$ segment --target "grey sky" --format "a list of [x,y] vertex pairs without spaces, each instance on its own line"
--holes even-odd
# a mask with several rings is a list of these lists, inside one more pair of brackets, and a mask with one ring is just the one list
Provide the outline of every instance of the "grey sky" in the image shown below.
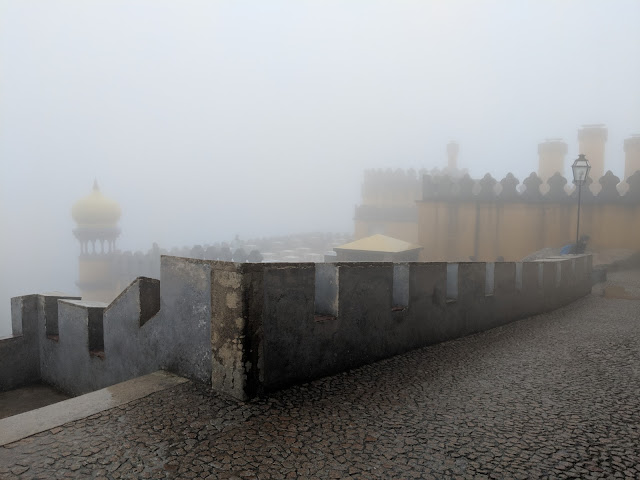
[[634,1],[301,1],[56,1],[0,0],[0,219],[1,223],[0,336],[8,309],[8,296],[50,289],[74,290],[78,248],[72,235],[71,204],[88,193],[96,176],[104,193],[122,204],[120,249],[148,249],[154,241],[166,247],[225,240],[237,233],[243,237],[316,230],[349,231],[365,167],[440,167],[445,165],[445,144],[453,138],[460,143],[460,165],[477,176],[489,171],[501,179],[509,170],[521,179],[537,167],[537,143],[549,137],[561,137],[569,143],[568,161],[577,155],[576,129],[583,123],[605,123],[609,129],[605,166],[620,176],[623,171],[623,139],[640,130],[640,2]]

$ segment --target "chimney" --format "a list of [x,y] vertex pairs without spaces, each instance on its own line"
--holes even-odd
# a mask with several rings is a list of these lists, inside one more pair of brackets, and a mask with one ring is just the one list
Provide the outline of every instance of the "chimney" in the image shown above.
[[565,155],[567,154],[568,148],[566,143],[560,139],[548,139],[538,145],[539,162],[538,171],[538,175],[544,183],[557,172],[564,176],[565,172],[564,169]]
[[625,176],[624,180],[626,180],[637,171],[640,171],[640,135],[636,134],[631,136],[630,138],[625,139],[624,143],[625,159]]
[[584,154],[591,165],[591,169],[590,176],[596,185],[599,180],[604,174],[604,153],[605,145],[608,135],[607,128],[601,124],[595,124],[593,125],[584,125],[578,130],[579,150],[578,154]]

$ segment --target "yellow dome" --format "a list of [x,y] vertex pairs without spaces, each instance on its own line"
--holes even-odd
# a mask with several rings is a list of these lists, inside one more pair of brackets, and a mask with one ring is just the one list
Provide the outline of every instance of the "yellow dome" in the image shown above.
[[77,201],[72,208],[72,216],[79,227],[91,227],[96,228],[115,227],[121,215],[121,210],[118,203],[103,196],[98,187],[97,181],[94,181],[93,190],[91,194]]

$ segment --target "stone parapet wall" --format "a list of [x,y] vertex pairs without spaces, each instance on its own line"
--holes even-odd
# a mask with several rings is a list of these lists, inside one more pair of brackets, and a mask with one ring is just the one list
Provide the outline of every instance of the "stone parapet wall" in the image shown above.
[[[242,346],[245,360],[252,356],[252,362],[239,363],[240,352],[226,362],[219,362],[214,370],[226,378],[234,378],[235,389],[224,391],[242,399],[297,383],[353,368],[417,348],[482,331],[522,318],[557,308],[590,293],[591,256],[584,255],[534,262],[489,264],[474,262],[452,264],[442,263],[340,263],[329,265],[297,264],[276,264],[240,266],[234,274],[243,305],[233,307],[246,313],[236,317],[238,331],[245,332],[245,336],[227,337],[227,345],[215,344],[214,349],[223,348],[227,351]],[[216,329],[227,329],[230,321],[227,315],[218,319],[213,315],[212,336],[217,338]],[[223,296],[214,301],[221,304],[213,309],[223,308],[229,297]]]
[[583,255],[523,263],[346,263],[324,264],[304,263],[237,263],[162,256],[161,281],[142,277],[135,280],[109,305],[61,295],[29,295],[12,299],[13,336],[0,340],[0,391],[41,380],[75,396],[163,368],[211,386],[214,390],[244,400],[277,389],[360,366],[419,347],[467,335],[562,306],[590,292],[591,256]]
[[[159,280],[142,277],[135,280],[110,304],[82,300],[78,297],[55,295],[30,295],[12,298],[13,336],[0,340],[0,392],[38,381],[49,384],[68,394],[79,395],[161,369],[167,369],[197,381],[208,383],[211,377],[210,312],[206,309],[211,305],[210,266],[184,260],[176,263],[173,257],[167,257],[162,263],[162,296]],[[53,333],[52,325],[54,319],[56,327]]]

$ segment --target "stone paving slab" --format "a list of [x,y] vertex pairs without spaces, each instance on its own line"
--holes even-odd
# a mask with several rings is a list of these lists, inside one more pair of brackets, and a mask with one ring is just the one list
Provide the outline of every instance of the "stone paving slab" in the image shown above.
[[0,479],[72,479],[205,478],[209,479],[358,478],[584,478],[640,478],[640,301],[614,300],[592,295],[562,309],[479,334],[415,351],[343,374],[316,381],[244,404],[214,394],[189,382],[121,406],[0,447]]

